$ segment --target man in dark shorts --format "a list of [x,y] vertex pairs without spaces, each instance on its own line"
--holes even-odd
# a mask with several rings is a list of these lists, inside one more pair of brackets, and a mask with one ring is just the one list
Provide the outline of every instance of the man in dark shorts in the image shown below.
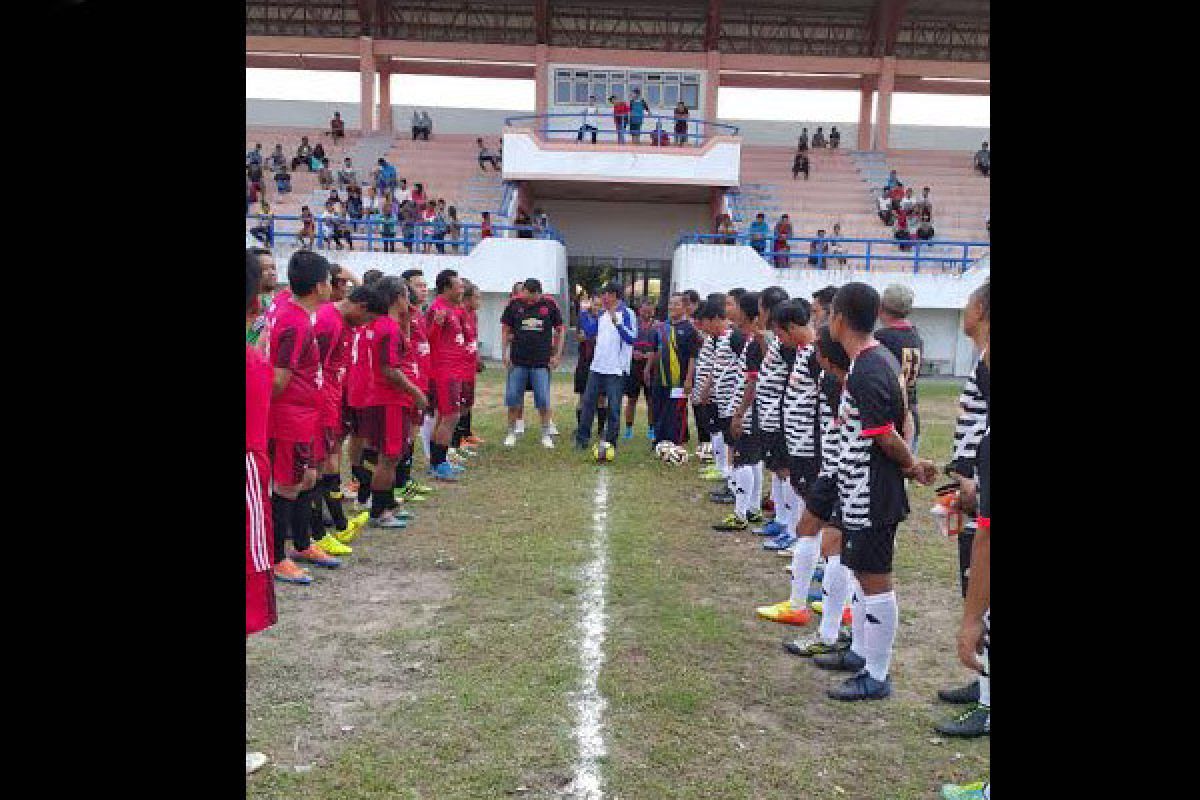
[[919,450],[920,422],[917,405],[918,399],[917,385],[923,356],[923,342],[916,328],[908,319],[914,300],[914,293],[912,289],[901,284],[892,284],[884,289],[879,316],[880,327],[875,333],[876,340],[890,351],[900,365],[900,373],[904,383],[908,405],[913,417],[913,427],[911,449],[915,456]]
[[626,379],[625,390],[626,403],[624,439],[628,440],[633,438],[633,426],[639,397],[644,394],[648,421],[647,439],[655,441],[655,419],[651,385],[645,382],[645,369],[648,357],[654,348],[653,338],[656,325],[655,314],[655,306],[644,299],[636,309],[638,330],[633,345],[633,351],[630,372]]
[[688,399],[694,379],[695,357],[700,345],[700,336],[686,312],[686,305],[682,293],[670,295],[668,306],[668,319],[655,328],[652,338],[653,348],[647,359],[644,370],[644,382],[651,387],[654,400],[655,444],[666,441],[681,445],[688,440],[687,419]]
[[702,303],[694,316],[696,326],[702,337],[702,343],[696,358],[696,368],[690,400],[695,418],[700,444],[697,449],[697,457],[704,461],[713,462],[702,473],[701,477],[707,480],[724,480],[724,473],[717,465],[715,452],[716,440],[723,436],[716,430],[717,410],[712,398],[714,360],[719,337],[726,333],[725,305],[726,297],[725,293],[713,293]]
[[847,701],[885,698],[891,694],[889,670],[899,615],[891,574],[896,531],[909,510],[904,478],[911,477],[926,485],[933,482],[937,470],[931,461],[915,458],[899,433],[905,423],[906,403],[897,360],[872,337],[880,306],[879,293],[866,283],[854,282],[841,286],[833,301],[830,331],[852,360],[841,398],[838,485],[843,538],[842,562],[853,572],[857,585],[852,604],[853,623],[851,648],[813,657],[820,668],[854,672],[853,676],[827,693],[832,698]]
[[716,339],[713,355],[712,376],[710,383],[702,389],[701,402],[710,402],[714,406],[713,443],[715,462],[724,479],[721,488],[709,494],[710,501],[724,504],[735,504],[735,495],[732,485],[733,460],[730,421],[733,409],[732,404],[740,371],[740,359],[746,340],[737,328],[745,321],[740,309],[740,297],[745,294],[745,289],[738,287],[729,291],[725,298],[725,329]]
[[[739,297],[737,318],[738,328],[730,343],[740,355],[735,369],[736,381],[727,409],[729,442],[733,455],[733,466],[730,482],[735,501],[735,510],[712,529],[723,532],[745,531],[751,524],[761,524],[763,520],[761,512],[761,471],[754,468],[762,459],[761,445],[756,435],[753,417],[755,413],[754,390],[766,347],[763,338],[763,330],[759,323],[761,312],[758,292],[747,292]],[[746,423],[746,416],[751,416],[751,424]]]
[[512,299],[501,316],[503,361],[507,370],[505,403],[508,413],[508,432],[503,443],[506,447],[515,447],[517,438],[516,424],[522,408],[525,391],[532,385],[535,404],[541,418],[542,430],[541,444],[550,450],[555,446],[551,437],[550,374],[560,364],[565,338],[563,321],[557,305],[542,292],[543,287],[539,280],[530,277],[521,286],[521,296]]

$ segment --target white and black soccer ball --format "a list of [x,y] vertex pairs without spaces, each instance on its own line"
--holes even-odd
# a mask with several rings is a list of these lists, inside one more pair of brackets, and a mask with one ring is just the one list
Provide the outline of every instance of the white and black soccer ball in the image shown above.
[[655,451],[656,455],[659,459],[666,460],[669,453],[673,450],[675,446],[672,442],[663,440],[659,442],[655,447]]
[[673,446],[668,452],[664,459],[667,463],[677,467],[687,463],[688,459],[688,453],[685,447]]

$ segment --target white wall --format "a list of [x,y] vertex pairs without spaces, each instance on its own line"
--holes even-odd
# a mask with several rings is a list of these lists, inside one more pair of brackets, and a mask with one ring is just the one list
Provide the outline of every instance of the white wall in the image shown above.
[[510,132],[503,135],[503,179],[508,180],[578,180],[606,182],[621,181],[690,184],[710,186],[733,186],[740,182],[741,142],[735,139],[714,142],[707,148],[650,148],[643,152],[598,150],[556,149],[541,146],[529,132]]
[[675,242],[681,232],[691,230],[708,231],[708,204],[678,204],[579,200],[537,199],[536,203],[547,211],[552,223],[564,236],[571,256],[622,256],[632,258],[672,259]]

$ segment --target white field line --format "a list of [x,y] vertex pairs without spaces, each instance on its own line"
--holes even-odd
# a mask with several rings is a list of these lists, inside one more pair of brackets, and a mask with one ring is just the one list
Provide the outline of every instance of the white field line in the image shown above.
[[579,754],[568,794],[578,800],[600,800],[604,797],[599,771],[599,761],[607,754],[602,732],[602,715],[607,703],[598,691],[598,678],[604,659],[603,647],[607,621],[605,593],[607,582],[607,524],[608,476],[606,468],[597,471],[597,482],[593,499],[592,558],[582,571],[581,614],[579,626],[580,660],[583,676],[583,687],[574,696],[576,715],[575,733]]

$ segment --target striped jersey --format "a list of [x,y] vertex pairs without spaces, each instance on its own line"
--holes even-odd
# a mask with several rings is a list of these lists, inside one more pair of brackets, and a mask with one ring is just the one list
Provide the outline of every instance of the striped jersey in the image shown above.
[[909,509],[904,479],[899,464],[890,460],[875,443],[875,437],[902,429],[906,408],[905,387],[902,382],[899,364],[887,349],[875,343],[858,353],[851,363],[839,408],[840,440],[837,480],[843,521],[849,529],[869,529],[896,524],[907,516]]
[[730,330],[725,346],[731,359],[727,364],[723,361],[724,355],[720,343],[716,354],[719,404],[719,413],[722,418],[731,418],[739,403],[744,390],[744,384],[747,350],[751,339],[736,329]]
[[696,359],[691,396],[692,404],[699,404],[703,387],[713,368],[716,343],[716,338],[702,333],[703,343],[700,348]]
[[835,478],[837,474],[838,456],[840,445],[840,431],[837,421],[837,410],[840,406],[841,382],[836,375],[822,371],[819,380],[820,452],[821,465],[819,475],[824,477]]
[[812,343],[797,351],[788,379],[783,405],[783,425],[788,455],[799,458],[814,458],[818,455],[819,418],[818,412],[819,400],[819,387],[818,382],[821,371],[816,359],[815,347]]
[[[765,355],[760,341],[756,335],[745,337],[746,341],[744,348],[741,352],[738,367],[739,375],[729,413],[730,418],[743,403],[746,393],[747,382],[752,376],[756,381]],[[742,419],[743,429],[748,431],[753,429],[752,418],[752,413],[755,409],[755,404],[748,404],[744,410]]]
[[[771,336],[758,375],[755,397],[758,416],[758,430],[773,433],[779,431],[782,426],[782,406],[791,366],[777,337]],[[748,411],[744,424],[749,425],[750,417]]]
[[[981,354],[959,397],[959,413],[955,422],[951,463],[956,471],[968,477],[978,477],[977,460],[978,449],[987,427],[988,404],[981,386],[987,379],[987,368]],[[969,531],[976,530],[976,521],[972,515],[964,519],[964,528]]]

